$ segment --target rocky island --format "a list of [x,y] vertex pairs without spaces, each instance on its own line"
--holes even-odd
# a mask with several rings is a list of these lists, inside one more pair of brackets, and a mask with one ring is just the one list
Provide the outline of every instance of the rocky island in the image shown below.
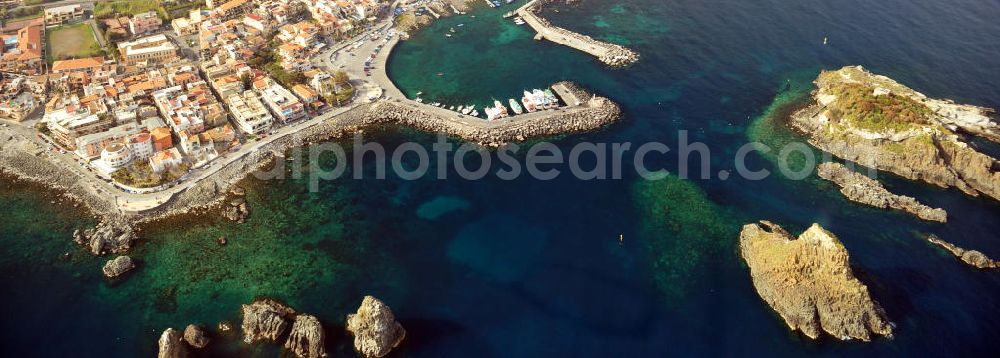
[[381,301],[371,296],[365,296],[361,305],[356,313],[347,315],[347,331],[353,335],[355,348],[361,355],[367,358],[383,357],[402,342],[406,335],[406,331],[395,319],[394,315],[389,307]]
[[808,136],[809,143],[838,157],[870,167],[890,172],[911,180],[918,180],[942,187],[954,187],[972,196],[984,195],[1000,201],[1000,166],[996,159],[975,149],[970,144],[969,136],[978,136],[995,141],[1000,140],[1000,128],[990,117],[994,114],[990,109],[929,98],[889,78],[870,73],[860,66],[852,66],[833,71],[823,71],[815,81],[817,88],[813,93],[815,103],[792,114],[791,125]]
[[981,269],[987,269],[1000,268],[1000,261],[993,260],[981,252],[980,251],[964,249],[953,244],[942,240],[935,235],[927,235],[927,241],[944,249],[958,258],[967,265]]
[[848,252],[836,236],[815,224],[796,238],[777,225],[767,221],[744,225],[740,237],[740,253],[749,268],[754,287],[763,300],[775,310],[792,330],[800,330],[807,336],[814,339],[819,337],[823,331],[840,340],[858,339],[868,342],[874,336],[892,336],[893,327],[881,307],[871,296],[866,286],[855,278],[850,266]]
[[883,187],[878,181],[851,170],[839,163],[827,162],[818,166],[818,175],[822,178],[830,181],[841,187],[841,193],[849,200],[879,208],[891,208],[910,213],[924,220],[933,221],[944,223],[947,219],[947,213],[944,209],[928,207],[911,197],[893,194]]

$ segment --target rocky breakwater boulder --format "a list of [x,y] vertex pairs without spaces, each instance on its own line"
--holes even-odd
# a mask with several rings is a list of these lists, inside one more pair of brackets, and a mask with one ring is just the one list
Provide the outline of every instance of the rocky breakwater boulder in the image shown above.
[[815,103],[793,114],[790,123],[797,130],[807,134],[809,143],[838,157],[870,167],[890,172],[911,180],[918,180],[943,187],[954,187],[972,196],[984,195],[1000,200],[1000,163],[994,158],[978,151],[970,145],[965,133],[978,134],[965,124],[955,125],[967,112],[956,108],[968,107],[951,104],[947,101],[930,99],[886,77],[872,74],[857,66],[821,73],[815,81],[817,88],[813,95]]
[[831,181],[841,187],[841,192],[848,200],[883,209],[890,208],[910,213],[924,220],[940,222],[945,223],[947,219],[947,212],[939,208],[932,208],[919,202],[915,198],[893,194],[883,187],[878,181],[851,170],[839,163],[829,162],[818,165],[818,174],[821,178]]
[[354,341],[355,349],[363,356],[368,358],[385,356],[405,338],[406,332],[396,320],[390,308],[381,301],[371,296],[365,296],[356,314],[348,314],[346,329],[355,337]]
[[325,335],[321,323],[316,317],[304,314],[296,316],[289,335],[284,347],[297,356],[301,358],[318,358],[327,356],[325,348]]
[[129,256],[123,255],[124,256],[119,256],[111,260],[107,261],[102,270],[106,278],[113,279],[118,278],[136,267],[135,263],[133,261]]
[[935,235],[928,235],[927,240],[933,244],[943,248],[951,253],[967,265],[982,269],[989,269],[1000,268],[1000,262],[997,261],[990,258],[981,252],[974,250],[967,250],[940,239]]
[[245,198],[245,190],[237,187],[230,192],[233,197],[234,198],[224,205],[222,209],[222,216],[229,220],[240,223],[245,223],[250,214],[250,209]]
[[183,358],[188,357],[189,353],[188,349],[183,340],[182,334],[172,328],[168,328],[162,333],[158,342],[159,349],[157,358]]
[[632,50],[619,45],[603,43],[593,40],[607,47],[604,55],[599,57],[599,61],[611,67],[619,68],[620,67],[626,67],[636,63],[639,59],[639,55]]
[[856,339],[869,341],[873,335],[891,336],[893,328],[878,303],[872,299],[866,286],[855,278],[849,265],[848,251],[834,235],[815,224],[796,238],[777,225],[766,221],[758,223],[744,225],[740,237],[740,253],[749,267],[754,287],[758,293],[784,320],[792,330],[800,330],[810,338],[818,338],[822,330],[841,340]]
[[130,248],[132,243],[136,240],[138,235],[132,225],[122,220],[101,221],[95,228],[83,230],[76,230],[73,234],[73,240],[86,248],[94,255],[102,255],[112,253],[117,254],[127,252]]
[[295,310],[279,302],[269,299],[259,299],[248,305],[242,305],[243,321],[242,326],[244,343],[251,344],[264,341],[276,342],[282,337],[289,327],[289,320],[296,314]]

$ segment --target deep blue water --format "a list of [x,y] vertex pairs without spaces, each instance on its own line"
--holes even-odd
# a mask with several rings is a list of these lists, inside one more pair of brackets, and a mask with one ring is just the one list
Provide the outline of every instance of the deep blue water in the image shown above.
[[[0,189],[4,249],[0,250],[0,275],[9,291],[2,299],[3,353],[48,356],[130,356],[154,354],[157,336],[165,327],[238,319],[238,305],[257,295],[275,296],[319,317],[330,332],[330,349],[336,356],[351,355],[350,342],[338,326],[366,293],[378,296],[390,305],[410,334],[396,356],[443,357],[487,356],[814,355],[916,356],[921,355],[991,356],[1000,349],[1000,275],[974,270],[915,236],[914,232],[933,233],[948,241],[1000,258],[1000,203],[884,176],[887,187],[949,211],[948,225],[927,224],[907,215],[863,207],[843,200],[830,186],[815,180],[795,181],[776,176],[762,181],[716,178],[718,169],[732,170],[735,150],[748,141],[750,126],[788,86],[802,89],[821,70],[859,64],[929,95],[1000,109],[1000,3],[993,1],[732,1],[585,1],[579,6],[561,6],[546,15],[558,25],[627,45],[643,55],[639,64],[614,71],[571,49],[532,40],[530,31],[499,21],[499,11],[479,7],[476,18],[445,18],[400,46],[390,64],[390,72],[405,92],[453,104],[482,103],[561,80],[574,80],[624,106],[626,119],[601,131],[554,139],[562,149],[580,142],[663,142],[675,148],[680,129],[712,147],[712,180],[687,180],[667,191],[691,189],[702,195],[679,199],[640,183],[627,159],[623,180],[581,181],[564,174],[554,180],[460,180],[451,171],[449,180],[340,180],[324,184],[320,193],[304,193],[304,180],[251,182],[254,216],[245,227],[223,222],[213,216],[150,228],[135,254],[145,264],[124,283],[111,287],[99,277],[99,264],[68,242],[72,228],[88,222],[22,185]],[[745,268],[735,250],[740,225],[765,218],[797,233],[816,221],[839,236],[849,250],[854,268],[897,325],[895,337],[866,343],[808,339],[791,331],[754,292]],[[420,206],[442,196],[458,198],[468,204],[434,219],[417,216]],[[433,142],[434,136],[403,130],[368,135],[390,148],[404,141]],[[275,350],[228,345],[213,352],[274,356]],[[665,215],[636,193],[651,188],[670,213]],[[649,163],[676,169],[675,155],[652,157]],[[205,244],[223,234],[235,243],[221,250]],[[776,170],[773,163],[754,154],[748,166]],[[669,276],[651,263],[659,258],[677,265]],[[446,29],[464,23],[456,37],[444,38]],[[66,251],[75,253],[69,262],[56,259]]]

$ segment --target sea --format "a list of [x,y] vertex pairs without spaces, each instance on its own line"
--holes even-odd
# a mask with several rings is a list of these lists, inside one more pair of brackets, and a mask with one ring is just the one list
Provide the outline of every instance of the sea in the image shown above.
[[[880,174],[879,179],[891,190],[948,210],[948,224],[925,223],[908,214],[862,206],[843,199],[837,188],[809,173],[802,177],[780,167],[808,166],[808,148],[787,159],[777,150],[804,140],[784,124],[790,112],[806,103],[818,72],[858,64],[928,95],[999,109],[1000,101],[1000,2],[975,0],[798,0],[584,0],[548,6],[543,15],[557,25],[640,52],[641,61],[625,69],[610,69],[585,53],[533,38],[534,32],[501,17],[523,1],[494,10],[479,3],[468,14],[438,20],[395,48],[386,70],[405,94],[451,105],[485,104],[521,96],[522,91],[569,79],[622,105],[623,119],[600,130],[528,141],[515,157],[524,159],[526,147],[546,141],[567,152],[580,143],[661,143],[676,150],[648,155],[639,163],[671,172],[652,181],[638,174],[632,157],[623,161],[620,179],[577,179],[565,165],[549,164],[561,174],[549,181],[530,177],[466,179],[446,165],[445,176],[341,178],[322,182],[311,191],[307,179],[244,180],[252,215],[246,224],[231,223],[213,212],[170,219],[142,226],[142,240],[128,253],[140,263],[127,278],[111,283],[99,271],[109,257],[94,258],[70,240],[74,229],[95,225],[94,217],[39,186],[5,178],[0,181],[0,336],[0,353],[6,356],[146,357],[155,355],[161,331],[197,323],[208,328],[214,341],[197,355],[271,357],[283,354],[276,344],[244,345],[236,335],[216,332],[219,321],[240,322],[240,307],[258,297],[273,297],[322,320],[330,356],[355,356],[351,337],[343,330],[346,315],[355,311],[365,295],[377,296],[392,308],[408,335],[391,357],[685,356],[994,356],[1000,349],[1000,272],[973,269],[923,239],[927,233],[1000,259],[1000,202]],[[847,248],[854,273],[867,286],[895,326],[894,336],[865,342],[809,338],[791,330],[756,293],[737,246],[741,226],[768,219],[797,234],[816,222],[837,235]],[[366,130],[365,139],[391,150],[412,142],[429,150],[438,136],[406,128]],[[684,161],[698,175],[706,163],[677,155],[681,138],[710,148],[708,178],[678,175]],[[774,149],[737,159],[740,148],[755,141]],[[737,164],[772,174],[755,181],[736,174]],[[378,162],[369,158],[347,172],[374,173]],[[475,165],[484,159],[470,156],[443,160]],[[320,155],[315,163],[329,166],[335,159]],[[583,153],[582,168],[598,164]],[[333,142],[349,146],[350,138]]]

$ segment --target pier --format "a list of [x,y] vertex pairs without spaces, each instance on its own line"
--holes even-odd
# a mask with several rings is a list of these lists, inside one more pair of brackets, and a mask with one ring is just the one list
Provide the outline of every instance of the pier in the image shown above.
[[537,15],[540,7],[552,0],[532,0],[515,11],[525,22],[537,32],[536,40],[545,39],[592,55],[602,62],[613,67],[624,67],[635,63],[639,59],[639,55],[633,51],[623,46],[600,41],[588,36],[555,26],[545,19]]

